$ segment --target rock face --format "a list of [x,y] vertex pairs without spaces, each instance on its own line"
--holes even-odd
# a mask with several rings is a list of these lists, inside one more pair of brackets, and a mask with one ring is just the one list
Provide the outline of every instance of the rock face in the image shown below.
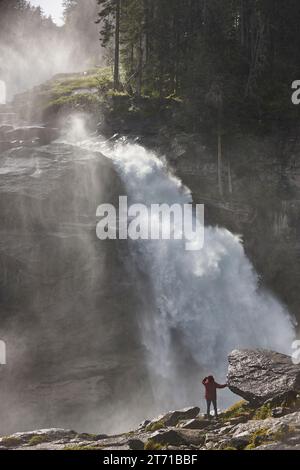
[[[118,424],[124,422],[126,427],[133,426],[152,410],[137,408],[133,395],[137,383],[141,384],[138,393],[142,393],[148,406],[152,399],[144,361],[143,348],[137,338],[137,321],[140,304],[135,292],[134,273],[130,266],[126,244],[98,240],[96,233],[96,212],[98,204],[107,203],[117,205],[119,195],[127,194],[111,160],[100,154],[94,154],[66,144],[55,143],[37,148],[19,146],[0,155],[0,267],[0,337],[7,345],[7,365],[0,370],[0,435],[25,430],[59,427],[91,432],[119,432]],[[118,416],[122,412],[122,421]]]
[[300,389],[300,366],[293,365],[291,358],[289,356],[275,352],[260,349],[258,350],[235,350],[229,356],[228,382],[230,390],[240,396],[254,405],[260,405],[269,400],[275,401],[284,399],[288,397],[296,396]]

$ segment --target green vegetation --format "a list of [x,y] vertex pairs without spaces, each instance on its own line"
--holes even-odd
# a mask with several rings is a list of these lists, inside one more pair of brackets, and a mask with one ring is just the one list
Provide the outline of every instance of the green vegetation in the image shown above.
[[156,443],[152,441],[154,440],[150,439],[145,443],[144,450],[161,450],[165,449],[167,445],[166,444],[164,445],[157,443]]
[[95,451],[103,449],[101,446],[94,446],[84,445],[80,444],[82,445],[75,445],[65,446],[63,450],[68,451],[91,451],[91,450]]
[[265,443],[270,443],[271,440],[270,437],[269,429],[265,428],[262,428],[258,430],[254,432],[253,432],[250,438],[249,443],[245,448],[245,450],[252,450],[261,445]]
[[163,420],[159,420],[161,421],[158,421],[151,423],[146,427],[146,431],[149,432],[153,432],[161,429],[165,427],[165,424]]
[[99,105],[99,98],[93,94],[85,93],[78,93],[80,94],[69,96],[63,96],[55,100],[50,101],[47,105],[48,112],[50,109],[55,112],[57,112],[62,108],[68,107],[68,109],[79,108],[79,107],[88,110],[95,105]]
[[243,415],[248,417],[249,416],[251,412],[251,408],[249,406],[248,402],[244,401],[246,400],[242,400],[234,404],[226,410],[225,411],[221,416],[222,420],[227,421],[233,418],[235,418],[243,416]]
[[49,441],[49,440],[48,436],[44,435],[36,435],[32,437],[31,438],[28,442],[28,446],[35,446]]
[[272,417],[272,406],[269,404],[265,404],[256,410],[252,418],[252,419],[257,420],[262,420]]
[[20,438],[11,436],[13,437],[3,437],[1,440],[1,445],[8,448],[12,448],[20,446],[22,444],[22,440]]
[[55,111],[59,111],[59,108],[67,106],[71,108],[78,107],[84,107],[88,108],[93,105],[99,106],[100,100],[100,96],[104,96],[112,88],[112,80],[111,69],[105,66],[104,68],[94,69],[84,74],[76,75],[72,75],[69,77],[48,82],[37,97],[44,101],[47,109],[51,108]]

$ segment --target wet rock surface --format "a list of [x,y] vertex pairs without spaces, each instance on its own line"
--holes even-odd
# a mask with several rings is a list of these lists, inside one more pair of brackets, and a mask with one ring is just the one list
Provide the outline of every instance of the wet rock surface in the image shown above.
[[[60,142],[37,147],[20,145],[2,152],[0,158],[0,214],[1,218],[0,237],[0,338],[7,343],[8,363],[1,369],[0,380],[0,434],[49,427],[78,427],[79,431],[112,432],[113,420],[116,410],[113,403],[118,403],[124,420],[130,427],[133,410],[128,402],[123,406],[122,397],[131,395],[133,384],[141,382],[141,389],[151,404],[152,397],[147,395],[147,374],[140,364],[143,360],[143,351],[136,337],[136,317],[139,304],[131,287],[134,282],[126,262],[127,250],[125,245],[101,241],[96,237],[96,209],[102,202],[117,205],[119,194],[126,193],[112,162],[99,153],[92,153]],[[142,410],[135,420],[142,420],[146,412]]]

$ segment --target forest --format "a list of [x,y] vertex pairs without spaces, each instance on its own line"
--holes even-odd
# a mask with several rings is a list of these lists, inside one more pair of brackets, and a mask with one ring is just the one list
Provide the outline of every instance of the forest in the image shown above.
[[[259,133],[272,132],[275,127],[285,127],[295,123],[299,116],[298,107],[292,104],[292,83],[300,78],[298,59],[300,39],[299,25],[300,15],[300,2],[294,0],[251,0],[64,0],[64,27],[59,27],[38,7],[32,7],[26,0],[0,0],[0,53],[2,76],[12,83],[11,94],[19,88],[20,83],[32,86],[32,67],[37,70],[36,82],[40,83],[59,71],[72,72],[96,65],[107,65],[112,69],[115,92],[161,100],[171,99],[184,104],[184,114],[185,126],[193,132],[217,126],[220,134],[236,133],[250,130]],[[11,22],[16,26],[12,29],[8,26]]]
[[[189,102],[195,128],[202,115],[198,110],[209,109],[224,125],[237,126],[244,122],[256,125],[270,121],[295,118],[295,110],[291,105],[291,84],[299,75],[298,59],[300,36],[299,26],[300,4],[298,0],[289,0],[284,3],[280,0],[98,0],[102,46],[109,47],[114,42],[115,88],[122,88],[140,94],[163,97],[178,97]],[[124,70],[124,78],[120,84],[120,70]]]

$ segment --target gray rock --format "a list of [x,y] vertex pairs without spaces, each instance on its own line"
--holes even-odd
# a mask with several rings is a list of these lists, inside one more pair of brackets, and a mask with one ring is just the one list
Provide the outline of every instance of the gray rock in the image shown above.
[[169,445],[178,447],[178,446],[186,444],[186,441],[177,431],[173,430],[168,430],[164,431],[158,431],[151,436],[150,438],[152,443],[164,445]]
[[258,406],[269,400],[282,401],[288,397],[290,398],[295,397],[300,390],[300,366],[293,365],[291,358],[286,355],[261,349],[255,350],[234,350],[229,356],[228,382],[230,390],[248,401],[253,405]]
[[242,450],[249,444],[249,440],[246,435],[241,437],[233,437],[233,438],[228,440],[226,444],[226,447],[230,447],[235,448],[238,450]]
[[185,430],[173,429],[164,430],[158,431],[151,435],[150,438],[152,442],[164,445],[178,446],[182,446],[197,445],[195,446],[204,445],[205,437],[195,430]]
[[150,422],[151,423],[147,427],[155,426],[155,424],[157,424],[161,423],[165,426],[169,427],[170,426],[176,426],[180,421],[194,419],[199,415],[200,409],[199,407],[191,407],[189,408],[185,408],[181,410],[171,411],[165,414],[160,416],[156,419]]
[[232,418],[228,420],[228,423],[231,425],[235,425],[247,422],[248,421],[248,417],[246,416],[239,416]]
[[287,414],[291,413],[291,409],[284,407],[277,407],[273,409],[272,410],[272,417],[277,418],[281,417]]
[[128,441],[128,445],[131,450],[144,450],[144,442],[139,439],[131,439]]
[[144,420],[141,424],[140,422],[140,426],[139,424],[138,430],[142,430],[146,428],[151,422],[150,420]]
[[209,426],[210,426],[211,422],[209,420],[199,419],[192,419],[185,422],[180,426],[183,429],[204,429]]
[[277,442],[274,443],[266,444],[259,446],[255,448],[256,451],[269,450],[300,450],[300,445],[293,445]]

